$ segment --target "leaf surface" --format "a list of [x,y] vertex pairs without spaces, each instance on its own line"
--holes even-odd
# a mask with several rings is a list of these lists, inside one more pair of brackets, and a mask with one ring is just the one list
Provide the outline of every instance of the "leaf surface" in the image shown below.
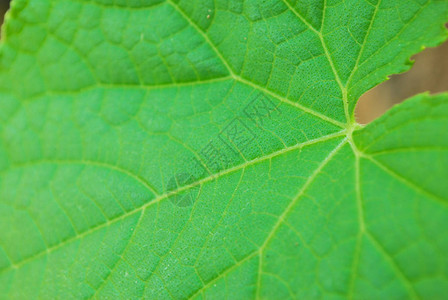
[[147,0],[143,1],[105,0],[14,0],[4,28],[0,56],[0,295],[1,299],[141,298],[282,299],[286,298],[437,299],[448,293],[448,186],[444,183],[448,177],[448,94],[415,96],[364,128],[354,122],[353,110],[359,96],[394,73],[409,69],[409,57],[426,46],[436,46],[446,38],[447,1],[406,1],[214,0]]

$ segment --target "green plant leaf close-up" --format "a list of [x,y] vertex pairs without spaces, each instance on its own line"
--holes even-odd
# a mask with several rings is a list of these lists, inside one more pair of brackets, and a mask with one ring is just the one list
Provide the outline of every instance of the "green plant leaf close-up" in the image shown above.
[[355,122],[354,110],[359,97],[394,74],[405,72],[413,65],[410,57],[425,48],[439,46],[448,36],[445,24],[448,20],[448,0],[13,0],[4,22],[0,44],[0,299],[447,299],[448,288],[448,93],[415,95],[366,126]]

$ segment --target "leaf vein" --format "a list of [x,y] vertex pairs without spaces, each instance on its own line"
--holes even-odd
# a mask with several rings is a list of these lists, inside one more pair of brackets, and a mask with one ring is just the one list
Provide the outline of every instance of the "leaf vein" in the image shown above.
[[60,243],[42,251],[34,255],[17,262],[10,266],[0,269],[0,274],[11,269],[15,269],[37,257],[55,250],[75,240],[83,237],[97,230],[134,214],[150,206],[181,192],[189,189],[217,179],[221,177],[247,167],[258,163],[281,155],[288,152],[311,145],[317,144],[346,135],[346,129],[338,132],[331,134],[286,148],[277,151],[265,156],[260,157],[244,163],[211,175],[195,182],[164,194],[160,195],[151,201],[131,211],[129,211],[120,216],[114,218],[75,236],[65,240]]

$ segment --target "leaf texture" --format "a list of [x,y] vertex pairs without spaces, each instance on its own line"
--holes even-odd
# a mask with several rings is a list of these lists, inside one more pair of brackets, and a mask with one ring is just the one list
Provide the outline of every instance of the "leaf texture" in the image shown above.
[[136,298],[157,299],[321,299],[442,299],[448,292],[448,185],[448,94],[419,95],[392,109],[387,114],[365,127],[355,124],[353,111],[359,97],[391,74],[406,71],[410,66],[409,57],[424,47],[439,45],[448,35],[442,24],[447,21],[448,1],[337,0],[189,0],[14,0],[3,30],[0,59],[0,299],[132,299]]

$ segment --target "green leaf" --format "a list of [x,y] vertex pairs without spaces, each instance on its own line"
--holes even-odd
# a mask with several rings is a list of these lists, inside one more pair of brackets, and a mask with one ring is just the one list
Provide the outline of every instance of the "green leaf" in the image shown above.
[[153,299],[175,298],[218,299],[350,298],[361,299],[440,299],[448,294],[448,130],[448,94],[415,96],[364,128],[355,123],[353,111],[359,96],[394,73],[406,71],[410,66],[408,58],[425,46],[438,46],[448,35],[442,24],[447,21],[448,1],[352,0],[339,1],[243,0],[14,0],[3,29],[0,64],[0,299],[142,298]]

